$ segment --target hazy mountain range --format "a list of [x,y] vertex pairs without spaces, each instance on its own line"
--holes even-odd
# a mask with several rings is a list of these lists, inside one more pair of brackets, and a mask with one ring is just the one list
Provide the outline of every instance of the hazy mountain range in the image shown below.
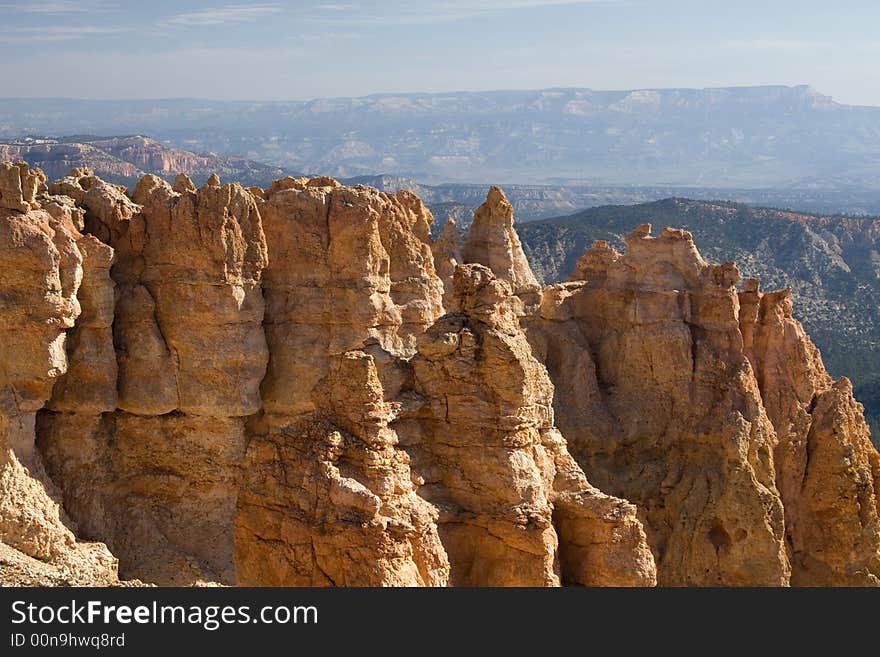
[[[725,199],[758,206],[795,209],[805,212],[862,216],[880,215],[880,189],[827,190],[696,187],[659,185],[647,186],[581,185],[574,184],[558,185],[504,184],[503,188],[515,210],[517,221],[523,223],[570,214],[581,209],[606,205],[639,204],[674,197],[685,197],[702,200]],[[418,194],[435,215],[434,232],[439,233],[448,217],[454,219],[461,231],[465,231],[472,221],[474,211],[484,201],[489,184],[452,183],[426,184],[404,177],[385,175],[342,178],[347,185],[364,184],[388,192],[406,189]]]
[[289,170],[348,177],[381,173],[413,178],[423,182],[495,182],[528,184],[641,185],[821,189],[880,189],[880,108],[846,106],[808,87],[764,87],[614,91],[560,89],[431,94],[387,94],[356,98],[321,99],[304,102],[263,102],[191,100],[88,101],[64,99],[0,99],[0,136],[94,134],[148,134],[164,143],[191,151],[242,157]]
[[[138,135],[116,137],[75,135],[55,138],[27,136],[0,140],[0,161],[21,159],[42,169],[51,180],[64,176],[73,167],[89,167],[102,179],[132,187],[146,172],[172,180],[180,172],[186,173],[199,185],[212,173],[218,173],[222,179],[266,187],[275,179],[288,175],[299,176],[304,174],[290,169],[266,164],[239,156],[226,156],[208,152],[199,153],[161,143],[149,137]],[[676,196],[704,199],[726,198],[753,204],[827,213],[842,212],[859,215],[880,215],[880,190],[760,189],[744,189],[658,185],[648,186],[503,184],[505,192],[514,206],[518,222],[524,222],[567,214],[589,207],[640,203]],[[438,233],[448,217],[454,218],[463,231],[469,226],[474,212],[485,198],[489,184],[465,183],[426,184],[407,177],[382,174],[340,178],[348,185],[365,184],[390,193],[405,188],[418,194],[434,213],[436,218],[434,229]]]

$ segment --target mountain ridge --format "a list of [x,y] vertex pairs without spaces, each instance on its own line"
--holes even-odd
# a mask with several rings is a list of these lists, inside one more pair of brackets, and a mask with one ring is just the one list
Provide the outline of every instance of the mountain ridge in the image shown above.
[[307,101],[216,101],[191,99],[122,101],[36,101],[25,99],[0,99],[0,135],[144,132],[174,146],[229,156],[240,155],[290,170],[315,172],[347,178],[384,171],[430,183],[493,179],[507,183],[656,184],[743,187],[800,186],[827,189],[848,189],[878,186],[877,164],[880,160],[879,107],[842,105],[807,85],[689,89],[598,90],[575,88],[375,95],[356,98],[324,98]]

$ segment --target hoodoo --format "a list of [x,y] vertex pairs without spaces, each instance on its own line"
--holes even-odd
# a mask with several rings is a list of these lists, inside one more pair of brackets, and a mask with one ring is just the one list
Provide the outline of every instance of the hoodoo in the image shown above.
[[599,242],[580,259],[570,281],[540,288],[515,232],[513,210],[501,190],[492,187],[461,247],[452,222],[435,243],[430,238],[431,213],[414,194],[344,186],[330,178],[284,178],[263,189],[209,178],[201,188],[181,174],[172,184],[148,174],[129,192],[79,168],[49,186],[40,170],[2,164],[0,174],[0,546],[14,582],[106,584],[123,578],[158,584],[397,586],[855,585],[880,584],[880,462],[848,380],[833,381],[793,313],[787,292],[762,292],[752,279],[740,287],[736,265],[707,263],[685,231],[640,227],[628,236],[624,254]]

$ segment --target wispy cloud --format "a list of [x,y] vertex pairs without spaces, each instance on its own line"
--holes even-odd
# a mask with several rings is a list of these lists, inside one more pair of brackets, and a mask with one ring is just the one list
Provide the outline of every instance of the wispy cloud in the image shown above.
[[178,14],[162,20],[159,25],[168,26],[193,26],[197,27],[226,25],[242,23],[253,22],[270,15],[284,11],[283,7],[278,4],[231,4],[203,10]]
[[[509,11],[579,5],[620,4],[626,0],[483,0],[477,3],[470,0],[430,0],[422,3],[400,2],[377,10],[374,6],[364,5],[358,7],[359,12],[341,16],[308,16],[307,19],[315,22],[329,22],[363,26],[412,25],[457,21]],[[327,9],[338,5],[321,5]]]
[[753,51],[794,52],[814,50],[823,48],[833,45],[825,41],[816,41],[791,39],[757,38],[759,39],[735,40],[728,40],[727,46],[732,49]]
[[10,3],[0,3],[0,8],[4,11],[16,11],[21,13],[34,14],[58,14],[84,12],[91,8],[88,3],[78,2],[71,0],[58,0],[46,2],[33,2],[29,1]]
[[354,4],[329,3],[327,4],[320,4],[316,6],[316,9],[322,11],[332,11],[337,12],[352,11],[356,11],[360,9],[360,5]]
[[73,26],[42,26],[38,27],[20,27],[16,28],[0,27],[0,43],[14,44],[22,43],[70,41],[90,37],[114,34],[129,31],[129,28],[117,27]]
[[300,43],[307,43],[319,45],[330,45],[336,42],[356,40],[362,39],[365,35],[355,32],[336,32],[322,31],[319,33],[290,35],[289,41]]

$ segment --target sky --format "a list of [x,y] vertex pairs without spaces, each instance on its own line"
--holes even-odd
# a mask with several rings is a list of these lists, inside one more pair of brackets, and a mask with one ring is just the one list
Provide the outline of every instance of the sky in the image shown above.
[[0,0],[0,96],[129,99],[178,97],[255,100],[291,100],[386,93],[582,87],[608,89],[808,84],[846,104],[880,105],[880,1],[728,0],[402,0],[226,3],[218,0],[127,2],[119,0]]

